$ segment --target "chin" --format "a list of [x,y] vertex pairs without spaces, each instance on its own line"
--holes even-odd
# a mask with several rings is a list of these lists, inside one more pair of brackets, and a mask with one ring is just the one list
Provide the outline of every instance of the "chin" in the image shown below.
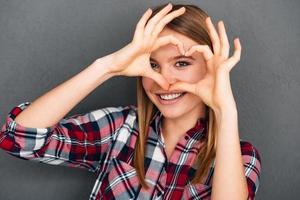
[[165,118],[174,118],[172,119],[178,118],[184,115],[188,112],[189,109],[191,109],[191,104],[184,102],[179,103],[176,105],[163,105],[158,102],[154,102],[155,105]]
[[182,109],[178,108],[180,109],[170,108],[159,108],[158,106],[158,108],[162,114],[165,118],[177,118],[181,116],[186,112],[182,111]]

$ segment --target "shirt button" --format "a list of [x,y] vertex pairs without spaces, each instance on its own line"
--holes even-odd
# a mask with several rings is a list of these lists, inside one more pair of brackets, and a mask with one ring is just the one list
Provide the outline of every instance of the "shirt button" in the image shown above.
[[188,140],[190,138],[187,136],[185,136],[185,139]]

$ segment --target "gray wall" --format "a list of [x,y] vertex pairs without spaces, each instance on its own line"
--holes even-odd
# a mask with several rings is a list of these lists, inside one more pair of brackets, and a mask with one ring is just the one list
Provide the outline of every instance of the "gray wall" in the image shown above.
[[[223,19],[227,28],[230,40],[237,36],[240,38],[243,49],[241,60],[231,73],[231,82],[238,108],[240,137],[253,143],[260,151],[262,158],[262,175],[257,199],[298,199],[300,194],[299,188],[300,182],[299,172],[300,168],[299,139],[300,106],[299,99],[300,95],[299,36],[299,1],[295,0],[226,0],[180,1],[194,3],[207,11],[214,21]],[[96,59],[121,48],[131,40],[136,22],[147,7],[153,6],[163,1],[95,0],[84,1],[74,0],[25,0],[0,0],[0,89],[1,97],[0,101],[1,125],[12,107],[22,102],[32,101],[47,91],[78,73]],[[89,172],[79,169],[35,163],[18,159],[0,151],[0,199],[88,199],[96,177]],[[68,114],[83,113],[99,107],[136,104],[135,78],[123,77],[115,77],[102,84]]]

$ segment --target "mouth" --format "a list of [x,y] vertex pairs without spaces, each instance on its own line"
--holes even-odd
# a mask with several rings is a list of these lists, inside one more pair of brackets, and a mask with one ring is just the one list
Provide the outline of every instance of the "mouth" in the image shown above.
[[174,104],[175,103],[182,99],[183,97],[187,92],[179,92],[177,93],[160,94],[156,94],[157,97],[160,103],[164,105]]

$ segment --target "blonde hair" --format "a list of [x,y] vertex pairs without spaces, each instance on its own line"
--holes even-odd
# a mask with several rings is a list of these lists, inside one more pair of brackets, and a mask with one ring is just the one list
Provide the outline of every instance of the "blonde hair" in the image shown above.
[[[151,118],[153,117],[157,108],[151,101],[146,94],[142,85],[142,77],[137,77],[137,99],[138,121],[139,133],[134,154],[134,163],[140,183],[144,188],[148,189],[148,186],[145,181],[144,157],[145,157],[147,135]],[[175,18],[164,27],[166,27],[186,36],[200,44],[207,44],[213,52],[212,44],[205,23],[205,18],[208,16],[205,11],[194,5],[188,4],[172,4],[172,11],[184,6],[186,9],[185,13]],[[198,166],[194,177],[191,181],[192,184],[200,183],[207,173],[214,159],[216,150],[216,129],[214,112],[210,107],[206,105],[207,136],[194,162],[200,163]],[[152,16],[149,19],[168,4],[163,4],[153,8]]]

